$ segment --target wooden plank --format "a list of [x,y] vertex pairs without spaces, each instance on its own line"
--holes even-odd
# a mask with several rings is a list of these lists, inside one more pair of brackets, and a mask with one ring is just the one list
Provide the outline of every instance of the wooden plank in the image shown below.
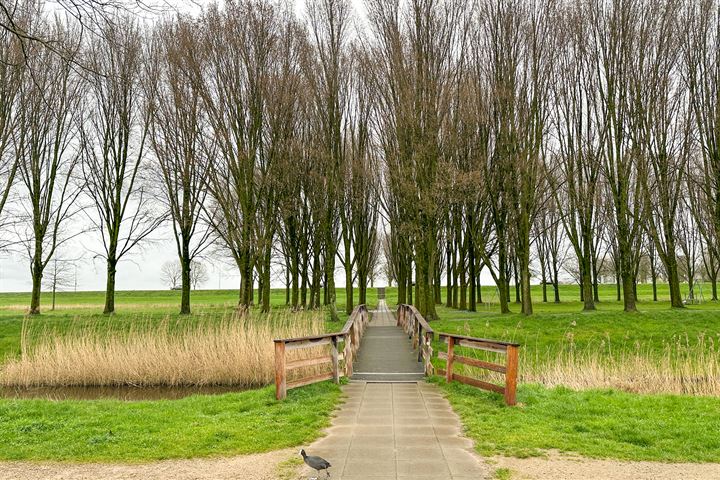
[[470,357],[460,356],[456,355],[454,360],[458,363],[474,367],[476,367],[501,373],[506,373],[506,368],[505,366],[476,359]]
[[516,388],[518,372],[518,347],[514,346],[510,346],[508,349],[506,361],[506,382],[504,392],[505,400],[506,404],[511,406],[516,404]]
[[349,378],[353,373],[353,362],[352,341],[350,336],[348,336],[344,346],[344,351],[343,355],[345,362],[345,376]]
[[287,389],[291,389],[327,380],[333,379],[334,373],[330,372],[305,378],[291,382],[287,383]]
[[285,347],[285,343],[281,342],[277,342],[275,345],[275,375],[276,395],[276,399],[279,400],[285,399],[287,394],[286,375],[286,366]]
[[332,337],[341,335],[341,333],[337,332],[335,333],[331,333],[315,335],[302,337],[298,337],[282,339],[275,339],[274,341],[275,343],[282,342],[288,344],[309,341],[319,340],[324,339],[328,339],[328,340]]
[[483,389],[493,391],[501,394],[505,394],[505,389],[498,385],[491,383],[482,381],[477,379],[456,374],[452,374],[452,379],[460,382],[466,384],[477,387]]
[[286,366],[286,370],[289,371],[294,369],[324,364],[332,362],[332,356],[321,356],[323,357],[318,357],[307,359],[298,360],[287,362]]
[[505,346],[521,346],[518,343],[501,341],[474,337],[460,335],[445,333],[440,332],[438,335],[440,340],[446,339],[452,337],[458,340],[467,340],[477,342],[486,343]]
[[506,346],[492,343],[472,341],[472,340],[459,339],[455,339],[455,344],[463,347],[467,347],[496,353],[505,354],[507,348]]
[[446,370],[439,368],[438,369],[437,367],[436,372],[439,376],[445,376],[446,374]]
[[342,334],[346,334],[350,329],[353,324],[358,320],[360,312],[361,305],[359,305],[354,308],[340,332]]
[[307,348],[311,348],[331,344],[332,336],[315,339],[307,339],[301,340],[291,343],[286,343],[286,350],[290,351],[295,350]]

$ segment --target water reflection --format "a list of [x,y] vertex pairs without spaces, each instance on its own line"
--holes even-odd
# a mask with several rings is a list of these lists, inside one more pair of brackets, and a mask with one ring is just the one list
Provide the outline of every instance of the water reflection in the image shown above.
[[156,400],[167,399],[178,399],[197,394],[206,395],[215,395],[246,390],[249,388],[238,386],[211,386],[179,387],[157,386],[148,387],[114,386],[92,387],[74,386],[72,387],[33,387],[29,388],[9,387],[0,387],[0,398],[13,399],[80,400],[114,399],[128,401]]

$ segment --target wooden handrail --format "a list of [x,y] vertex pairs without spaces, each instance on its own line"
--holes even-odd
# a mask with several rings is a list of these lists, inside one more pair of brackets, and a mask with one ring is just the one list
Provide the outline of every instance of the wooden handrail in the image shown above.
[[432,343],[434,336],[434,330],[414,306],[405,304],[399,304],[397,314],[397,325],[403,328],[413,342],[413,349],[418,349],[418,362],[423,362],[425,375],[430,375],[434,372],[431,360],[433,352]]
[[[353,311],[342,329],[338,332],[301,337],[278,339],[274,339],[275,351],[275,374],[276,396],[278,400],[286,398],[288,389],[294,388],[330,379],[338,383],[341,376],[351,376],[353,359],[360,345],[360,341],[363,335],[369,319],[368,309],[364,305],[358,305]],[[330,354],[310,359],[296,360],[288,363],[286,356],[287,351],[315,347],[325,345],[331,345]],[[287,382],[287,372],[298,368],[331,364],[332,372],[319,374]],[[340,341],[344,343],[343,353],[340,355],[339,346]],[[342,374],[340,364],[342,360],[344,364]]]
[[443,333],[439,333],[438,336],[441,341],[445,341],[446,338],[451,336],[457,339],[467,340],[472,341],[498,345],[499,346],[514,346],[518,347],[521,345],[518,343],[508,342],[488,339],[466,336],[453,334]]
[[[439,352],[438,358],[446,360],[446,367],[445,371],[439,370],[439,373],[444,373],[448,382],[455,380],[469,385],[503,394],[507,405],[516,405],[516,392],[518,372],[518,354],[520,345],[515,343],[444,333],[439,333],[439,339],[448,345],[448,352]],[[459,375],[453,372],[453,367],[456,363],[494,371],[505,375],[505,385],[501,386],[470,377]],[[469,357],[457,355],[454,350],[456,346],[482,350],[505,354],[506,360],[504,365],[489,362]]]

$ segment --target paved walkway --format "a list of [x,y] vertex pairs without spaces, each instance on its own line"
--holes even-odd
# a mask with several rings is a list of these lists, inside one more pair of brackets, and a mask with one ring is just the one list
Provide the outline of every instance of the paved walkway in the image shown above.
[[[325,437],[306,448],[308,454],[320,456],[330,461],[332,478],[347,480],[388,480],[392,479],[475,480],[488,477],[488,469],[472,451],[472,442],[461,434],[462,428],[458,418],[438,388],[423,381],[423,367],[407,336],[396,324],[396,319],[387,307],[385,300],[381,300],[366,331],[354,368],[353,382],[343,387],[346,397]],[[303,478],[315,477],[315,472],[305,467]]]
[[[473,453],[471,441],[462,436],[459,419],[436,386],[424,383],[380,383],[356,382],[342,387],[348,399],[340,408],[326,436],[306,448],[308,454],[322,456],[334,466],[330,469],[332,478],[346,480],[397,480],[401,479],[470,480],[489,478],[489,468]],[[305,467],[302,478],[316,477],[315,472]]]
[[407,335],[397,324],[396,318],[388,308],[384,300],[380,300],[377,310],[373,312],[371,321],[363,337],[358,356],[353,365],[353,380],[402,382],[422,380],[424,376],[423,363],[417,361],[417,353],[412,350],[412,344]]

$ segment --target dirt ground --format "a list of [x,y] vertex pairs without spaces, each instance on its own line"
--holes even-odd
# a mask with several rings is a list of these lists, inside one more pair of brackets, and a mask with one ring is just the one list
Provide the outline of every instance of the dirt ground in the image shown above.
[[295,448],[260,454],[212,459],[172,460],[135,465],[38,463],[22,462],[0,462],[0,479],[5,480],[152,480],[158,479],[169,480],[278,480],[278,464],[291,458],[299,452]]
[[493,469],[506,468],[510,469],[513,480],[584,480],[588,479],[602,480],[703,480],[720,479],[720,464],[702,464],[617,461],[618,460],[599,460],[563,455],[552,451],[547,458],[528,458],[524,459],[504,457],[495,457],[488,460]]

